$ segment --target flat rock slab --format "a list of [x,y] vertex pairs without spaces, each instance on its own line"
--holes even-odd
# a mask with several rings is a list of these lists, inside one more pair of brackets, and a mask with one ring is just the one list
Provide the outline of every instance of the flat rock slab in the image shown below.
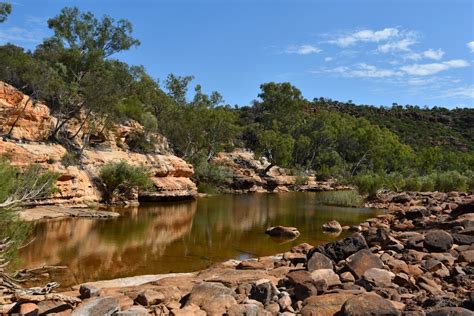
[[41,206],[38,207],[27,209],[20,212],[19,213],[20,218],[25,221],[33,221],[51,219],[66,218],[70,217],[93,218],[115,218],[120,216],[120,214],[115,212],[105,211],[98,211],[90,209],[69,208],[65,207],[53,206]]
[[[95,287],[99,289],[108,288],[113,288],[130,287],[142,285],[147,283],[156,282],[166,278],[185,277],[192,277],[196,275],[196,273],[172,273],[168,274],[146,275],[131,277],[122,278],[110,280],[101,281],[84,283],[84,285],[91,286]],[[75,289],[79,289],[79,285],[72,288]]]

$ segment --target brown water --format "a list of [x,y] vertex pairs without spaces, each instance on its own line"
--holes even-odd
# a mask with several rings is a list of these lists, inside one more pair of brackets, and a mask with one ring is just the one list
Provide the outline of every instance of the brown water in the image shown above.
[[[35,224],[32,235],[36,239],[20,252],[23,268],[30,268],[46,265],[64,265],[69,267],[77,283],[95,280],[109,279],[137,275],[196,271],[207,267],[212,264],[233,258],[240,259],[286,252],[294,245],[305,242],[316,245],[335,239],[321,232],[320,228],[323,223],[336,218],[343,225],[357,224],[379,213],[379,211],[363,208],[349,208],[318,205],[318,193],[282,193],[277,194],[220,195],[202,198],[194,201],[146,204],[135,208],[120,210],[123,216],[113,219],[68,219],[44,221]],[[300,230],[301,235],[298,239],[284,243],[274,241],[264,233],[265,228],[276,225],[293,226]]]

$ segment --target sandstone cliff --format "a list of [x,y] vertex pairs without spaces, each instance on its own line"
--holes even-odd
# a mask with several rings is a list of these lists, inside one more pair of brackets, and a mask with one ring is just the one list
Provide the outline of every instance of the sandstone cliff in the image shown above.
[[[166,139],[159,135],[155,135],[158,142],[154,153],[144,154],[131,152],[124,143],[124,139],[132,132],[142,127],[138,123],[132,122],[125,126],[117,126],[110,132],[93,135],[98,140],[96,145],[88,147],[84,151],[81,166],[65,166],[61,161],[68,150],[60,144],[49,142],[48,138],[56,121],[45,104],[34,103],[27,97],[10,85],[0,82],[0,135],[5,135],[0,141],[0,156],[6,156],[13,165],[22,167],[36,162],[46,169],[60,173],[57,183],[58,192],[48,200],[36,201],[35,204],[62,204],[66,205],[83,206],[101,201],[100,185],[97,184],[97,176],[101,166],[110,161],[123,159],[132,164],[145,166],[149,168],[151,178],[156,190],[152,192],[140,192],[138,198],[146,200],[189,198],[197,195],[197,188],[190,178],[193,174],[193,167],[170,152]],[[71,122],[71,126],[65,126],[74,131],[76,122]],[[80,142],[80,134],[78,139],[74,140]]]

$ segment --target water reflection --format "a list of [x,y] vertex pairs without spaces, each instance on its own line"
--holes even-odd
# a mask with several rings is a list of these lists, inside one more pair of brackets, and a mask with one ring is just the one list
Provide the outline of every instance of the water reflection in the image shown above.
[[[40,222],[35,225],[33,235],[36,239],[20,252],[24,267],[30,268],[42,265],[65,265],[69,267],[78,282],[143,274],[193,271],[204,268],[213,263],[233,258],[243,258],[266,255],[287,251],[291,246],[304,242],[315,244],[330,241],[333,237],[323,234],[319,227],[328,220],[335,219],[346,225],[356,224],[376,214],[374,210],[322,206],[317,203],[318,193],[285,193],[281,194],[226,195],[201,198],[196,201],[150,204],[131,209],[119,210],[124,216],[114,219],[102,220],[80,219],[70,219]],[[263,233],[266,227],[280,225],[299,227],[301,235],[298,239],[284,243],[274,241]]]

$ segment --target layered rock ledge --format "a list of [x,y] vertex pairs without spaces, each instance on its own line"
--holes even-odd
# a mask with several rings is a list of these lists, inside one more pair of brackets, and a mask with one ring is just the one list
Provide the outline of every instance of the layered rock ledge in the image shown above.
[[193,273],[138,277],[82,284],[67,292],[32,295],[20,292],[9,298],[3,298],[3,310],[17,311],[23,308],[37,309],[41,313],[53,310],[74,315],[97,315],[97,311],[103,314],[118,315],[290,315],[473,315],[474,303],[474,195],[460,193],[413,193],[390,195],[388,212],[360,224],[360,231],[347,238],[315,247],[303,243],[282,254],[243,261],[231,260],[202,271]]
[[[49,137],[57,121],[55,117],[51,115],[48,107],[41,103],[35,103],[27,96],[8,84],[0,82],[0,135],[5,135],[0,140],[0,156],[6,156],[13,166],[23,167],[36,163],[49,170],[60,174],[56,185],[58,192],[48,199],[31,202],[35,205],[58,205],[80,207],[86,207],[101,201],[100,181],[97,181],[100,168],[105,163],[116,160],[125,160],[131,164],[146,166],[149,170],[151,179],[154,185],[154,192],[138,192],[145,199],[151,196],[156,200],[160,199],[191,198],[197,195],[197,188],[190,178],[194,172],[193,167],[180,158],[173,155],[165,138],[160,135],[156,135],[155,151],[145,154],[131,151],[126,144],[127,137],[133,133],[142,130],[141,126],[135,122],[131,122],[127,125],[116,126],[111,132],[97,131],[89,137],[94,140],[83,152],[83,159],[79,165],[65,165],[63,159],[69,151],[66,147],[56,142],[50,142]],[[73,120],[65,126],[66,132],[75,133],[79,128],[79,122]],[[81,148],[84,134],[78,133],[71,141]]]

